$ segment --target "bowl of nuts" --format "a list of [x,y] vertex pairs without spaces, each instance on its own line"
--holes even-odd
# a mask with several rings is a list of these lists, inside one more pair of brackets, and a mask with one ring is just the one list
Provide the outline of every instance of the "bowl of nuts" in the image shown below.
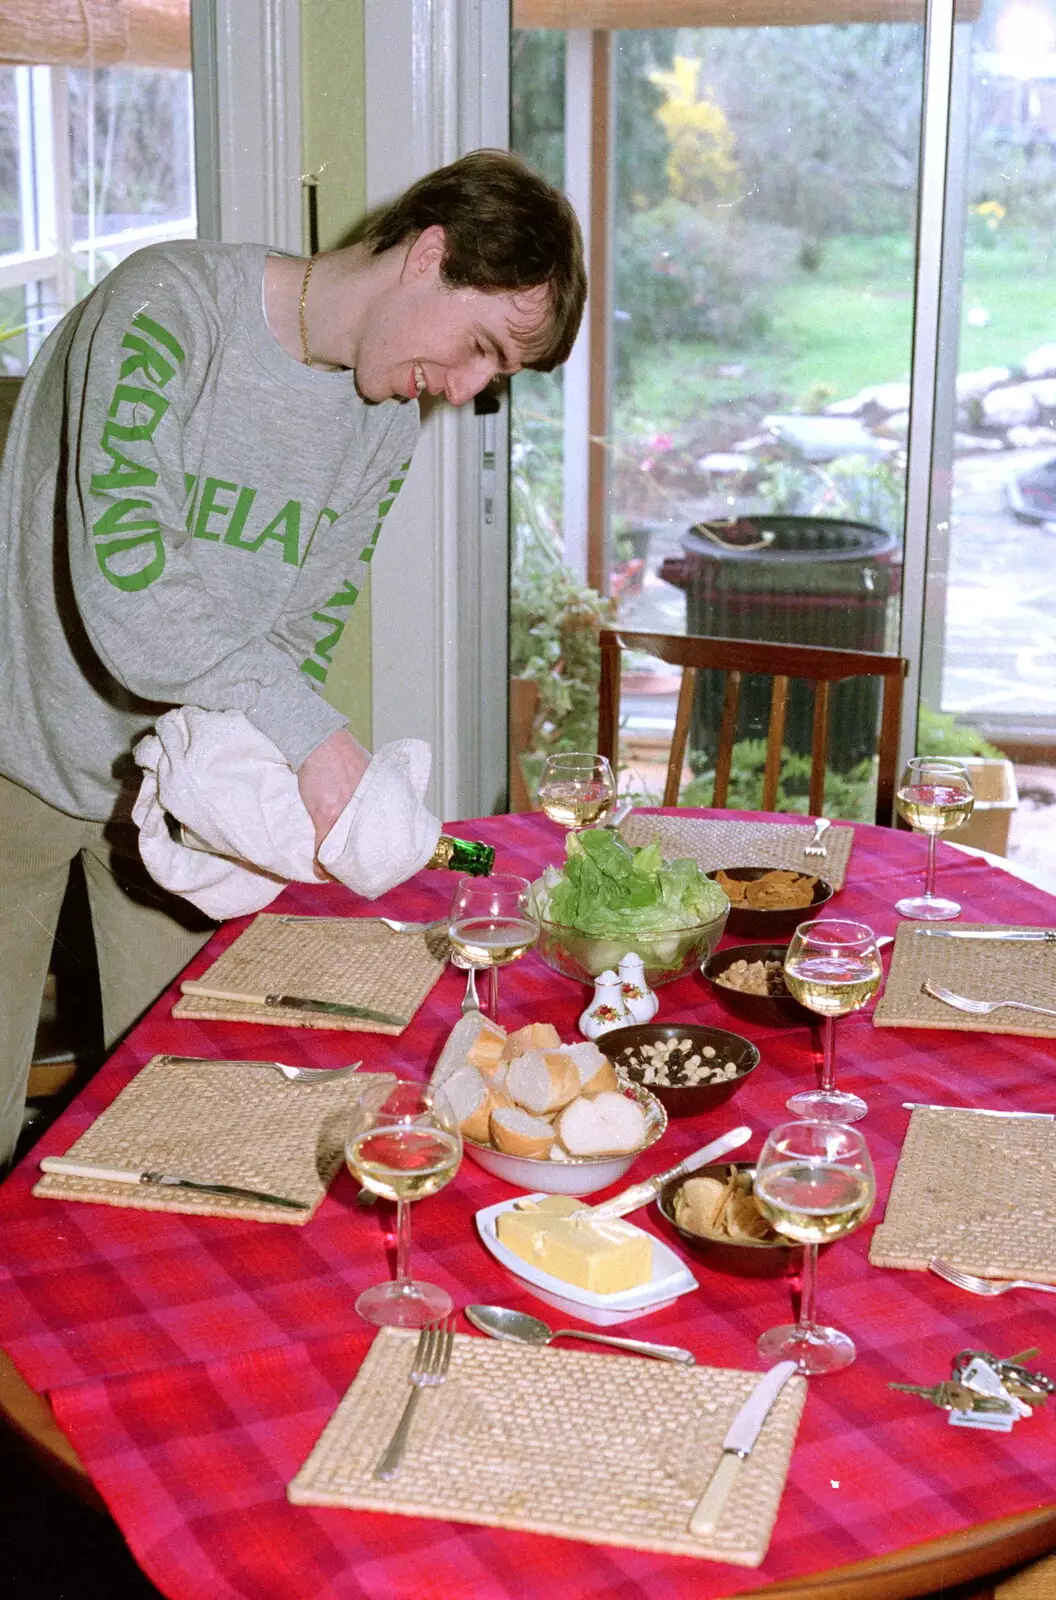
[[731,902],[725,931],[749,939],[790,939],[799,924],[818,915],[822,906],[832,898],[835,889],[821,878],[789,869],[756,866],[722,868],[705,874],[721,886]]
[[816,1016],[792,997],[784,983],[783,962],[785,946],[778,944],[745,944],[727,948],[711,956],[702,969],[702,976],[721,1005],[739,1019],[761,1025],[778,1026],[809,1025],[817,1020]]
[[750,1162],[707,1165],[691,1176],[666,1185],[656,1202],[662,1216],[675,1229],[686,1246],[711,1267],[738,1275],[755,1277],[780,1276],[799,1271],[803,1247],[776,1233],[760,1212],[751,1189],[755,1166]]
[[761,1060],[757,1047],[744,1037],[722,1029],[692,1023],[648,1024],[617,1028],[602,1035],[602,1047],[620,1075],[644,1087],[658,1099],[671,1117],[694,1116],[713,1109],[730,1099]]

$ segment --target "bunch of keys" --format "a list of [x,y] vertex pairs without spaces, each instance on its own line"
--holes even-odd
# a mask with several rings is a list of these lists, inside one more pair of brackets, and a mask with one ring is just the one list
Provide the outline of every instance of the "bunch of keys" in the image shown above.
[[1011,1396],[1032,1406],[1044,1404],[1047,1398],[1056,1391],[1056,1381],[1027,1367],[1023,1364],[1040,1353],[1036,1346],[1005,1359],[998,1358],[987,1352],[965,1350],[959,1353],[952,1366],[953,1379],[957,1381],[976,1363],[984,1364],[996,1374],[1005,1389]]
[[903,1383],[889,1383],[890,1388],[917,1394],[949,1413],[949,1421],[955,1425],[1010,1431],[1018,1419],[1031,1414],[1031,1407],[1043,1404],[1050,1394],[1056,1391],[1056,1383],[1044,1375],[1030,1370],[1022,1363],[1039,1353],[1035,1348],[1003,1360],[987,1352],[962,1351],[953,1359],[951,1379],[929,1387]]

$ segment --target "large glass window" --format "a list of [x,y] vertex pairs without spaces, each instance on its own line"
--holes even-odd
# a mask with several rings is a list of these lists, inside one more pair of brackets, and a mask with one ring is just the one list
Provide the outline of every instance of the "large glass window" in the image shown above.
[[190,72],[114,66],[92,70],[42,66],[0,67],[0,371],[20,375],[57,319],[123,257],[151,241],[196,235],[191,84]]
[[[985,0],[978,17],[956,24],[943,268],[946,329],[930,458],[939,513],[932,528],[904,528],[918,249],[925,40],[923,22],[649,29],[608,34],[611,146],[608,167],[611,319],[604,353],[611,389],[604,425],[605,495],[587,505],[587,537],[569,521],[569,483],[583,467],[562,413],[562,379],[517,378],[513,406],[514,558],[514,669],[540,688],[531,738],[536,750],[566,739],[564,703],[576,700],[579,664],[565,692],[567,616],[610,613],[628,627],[897,651],[905,538],[929,541],[918,749],[1042,759],[1056,747],[1050,547],[1056,516],[1056,305],[1050,247],[1056,179],[1056,5],[1053,0]],[[559,181],[583,161],[564,113],[593,90],[570,36],[540,29],[513,36],[513,146]],[[656,795],[674,713],[675,684],[655,660],[643,656],[624,685],[624,785]],[[848,685],[834,717],[826,807],[833,815],[870,816],[871,691]],[[684,799],[706,804],[717,706],[707,685],[699,693]],[[764,705],[748,689],[738,798],[756,804]],[[787,741],[793,754],[809,744],[808,707],[792,708]],[[793,761],[784,803],[806,810],[806,767]]]

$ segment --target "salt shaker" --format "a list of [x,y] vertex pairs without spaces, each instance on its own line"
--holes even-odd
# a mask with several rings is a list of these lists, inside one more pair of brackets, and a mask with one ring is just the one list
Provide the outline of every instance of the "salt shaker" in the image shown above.
[[624,1004],[634,1023],[649,1023],[656,1014],[660,1004],[658,995],[649,988],[645,975],[643,959],[636,952],[628,952],[619,963],[619,976]]
[[596,978],[594,996],[587,1008],[580,1016],[578,1026],[586,1038],[594,1040],[605,1033],[630,1023],[631,1016],[624,1002],[620,977],[615,971],[607,970]]

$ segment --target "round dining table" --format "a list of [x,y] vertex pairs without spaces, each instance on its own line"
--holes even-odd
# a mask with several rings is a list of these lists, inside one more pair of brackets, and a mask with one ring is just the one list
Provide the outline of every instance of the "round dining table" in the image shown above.
[[[1038,1347],[1037,1367],[1056,1377],[1051,1299],[1028,1290],[976,1298],[927,1271],[879,1269],[867,1259],[911,1117],[906,1102],[1050,1113],[1056,1053],[1051,1037],[873,1025],[871,1005],[837,1023],[838,1080],[869,1102],[862,1123],[877,1172],[877,1204],[869,1222],[822,1253],[818,1315],[853,1335],[858,1359],[842,1373],[812,1378],[768,1552],[756,1568],[463,1522],[291,1504],[285,1493],[362,1364],[376,1332],[355,1313],[356,1294],[392,1271],[394,1207],[358,1205],[355,1181],[342,1169],[304,1227],[34,1197],[41,1156],[63,1154],[157,1054],[218,1059],[271,1059],[326,1068],[362,1059],[364,1069],[426,1079],[459,1015],[466,976],[449,965],[399,1036],[173,1017],[179,983],[164,994],[0,1187],[0,1413],[66,1486],[110,1514],[149,1580],[171,1600],[549,1600],[556,1594],[600,1600],[708,1600],[762,1592],[772,1600],[902,1600],[969,1583],[964,1593],[989,1594],[986,1578],[1056,1549],[1056,1401],[1001,1434],[950,1426],[946,1412],[892,1384],[937,1384],[965,1348],[1007,1356]],[[659,1018],[728,1026],[756,1043],[762,1060],[733,1100],[700,1116],[677,1119],[632,1170],[636,1180],[663,1170],[736,1123],[748,1123],[754,1138],[738,1155],[755,1155],[791,1093],[816,1080],[821,1034],[815,1027],[758,1027],[729,1018],[697,972],[661,987]],[[700,1365],[757,1370],[756,1338],[794,1311],[795,1279],[734,1276],[689,1253],[698,1289],[617,1331],[690,1348]],[[420,1275],[447,1288],[457,1309],[479,1300],[549,1314],[481,1245],[473,1216],[516,1192],[466,1155],[452,1183],[413,1208],[413,1262]],[[856,823],[845,882],[826,909],[894,934],[896,900],[921,879],[925,844],[909,832]],[[941,888],[962,902],[964,921],[1056,927],[1056,898],[993,865],[939,844]],[[440,918],[451,904],[452,875],[426,870],[376,903],[361,902],[337,884],[290,885],[269,909],[301,916]],[[508,1029],[545,1019],[570,1041],[588,992],[531,953],[501,974],[501,1020]],[[563,857],[563,830],[535,813],[465,821],[449,831],[495,845],[497,869],[531,878]],[[249,924],[246,918],[223,925],[181,976],[198,978]],[[680,1239],[652,1206],[634,1220],[681,1251]],[[791,823],[807,819],[680,811],[678,816]]]

